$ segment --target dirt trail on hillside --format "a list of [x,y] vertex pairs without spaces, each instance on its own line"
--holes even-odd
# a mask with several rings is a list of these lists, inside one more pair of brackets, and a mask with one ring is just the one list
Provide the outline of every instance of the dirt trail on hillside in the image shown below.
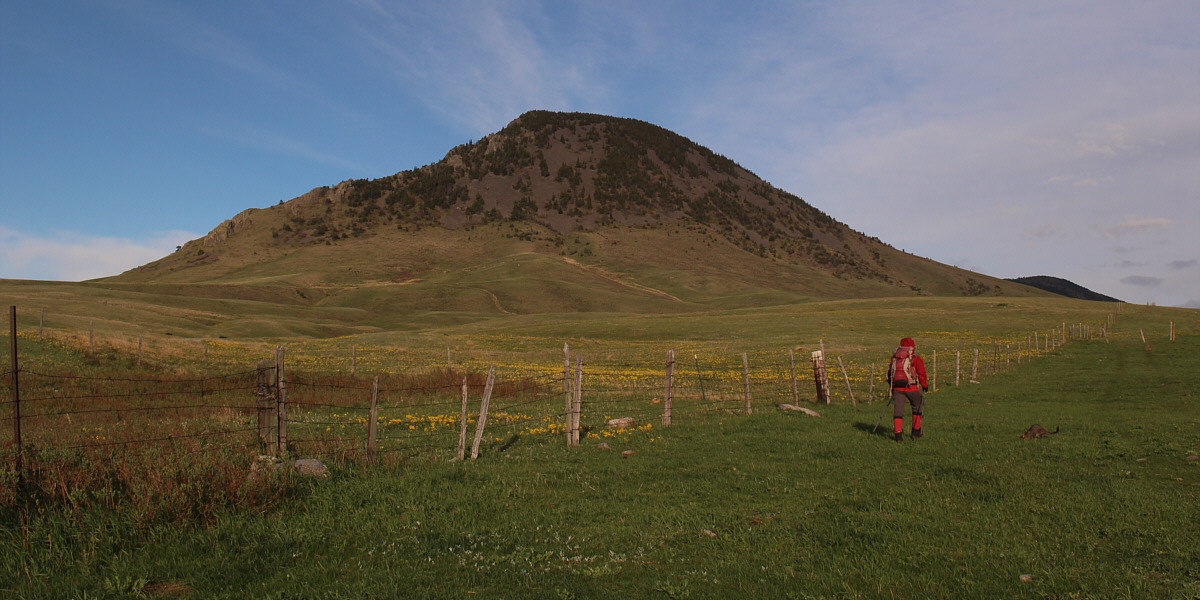
[[619,285],[656,296],[672,300],[678,302],[684,302],[681,299],[670,294],[657,289],[626,281],[621,279],[616,275],[602,268],[584,264],[568,257],[557,257],[565,262],[575,267],[580,268]]

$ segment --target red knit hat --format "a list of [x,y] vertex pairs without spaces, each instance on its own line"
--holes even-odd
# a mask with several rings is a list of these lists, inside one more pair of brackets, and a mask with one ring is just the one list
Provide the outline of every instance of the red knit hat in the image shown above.
[[915,348],[915,341],[911,338],[905,338],[901,339],[901,347],[911,347]]

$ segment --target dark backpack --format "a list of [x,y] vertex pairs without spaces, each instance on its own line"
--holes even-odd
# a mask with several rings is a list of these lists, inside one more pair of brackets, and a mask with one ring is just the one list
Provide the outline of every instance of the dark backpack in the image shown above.
[[[918,377],[914,368],[912,359],[915,355],[914,348],[906,346],[902,346],[897,348],[892,357],[889,369],[889,377],[893,387],[906,387],[918,384]],[[904,381],[907,384],[902,386],[895,385],[900,381]]]

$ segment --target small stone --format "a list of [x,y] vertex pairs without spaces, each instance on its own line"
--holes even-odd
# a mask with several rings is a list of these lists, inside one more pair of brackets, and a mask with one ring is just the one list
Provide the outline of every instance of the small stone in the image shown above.
[[810,416],[817,417],[821,417],[817,412],[807,408],[789,404],[781,404],[776,407],[783,411],[788,411],[801,412]]
[[602,442],[598,444],[595,446],[599,449],[604,450],[610,450],[611,446],[604,442]]
[[607,427],[615,429],[622,429],[631,427],[635,424],[635,419],[631,417],[625,417],[623,418],[618,418],[610,419],[607,423]]
[[299,474],[314,477],[319,477],[323,478],[328,477],[329,473],[328,467],[324,463],[317,459],[298,459],[292,463],[294,471]]
[[710,537],[714,538],[718,536],[713,532],[707,529],[703,529],[702,528],[701,533],[709,537]]
[[634,451],[630,450],[626,450],[622,452],[622,458],[628,458],[628,457],[633,455]]
[[1139,458],[1135,460],[1140,463],[1143,462],[1147,462],[1148,460],[1148,458]]
[[1191,461],[1200,460],[1200,455],[1190,455],[1186,457],[1186,461],[1187,460]]
[[1031,574],[1021,574],[1019,577],[1020,581],[1025,583],[1032,582],[1035,576]]

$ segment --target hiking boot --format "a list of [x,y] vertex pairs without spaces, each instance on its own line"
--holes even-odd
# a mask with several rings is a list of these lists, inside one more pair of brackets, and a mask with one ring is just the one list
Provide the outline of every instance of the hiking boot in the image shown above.
[[895,441],[898,442],[902,442],[903,440],[903,434],[901,433],[896,433],[895,436]]
[[920,429],[915,429],[913,430],[912,431],[911,436],[914,440],[915,439],[922,437],[922,430]]

